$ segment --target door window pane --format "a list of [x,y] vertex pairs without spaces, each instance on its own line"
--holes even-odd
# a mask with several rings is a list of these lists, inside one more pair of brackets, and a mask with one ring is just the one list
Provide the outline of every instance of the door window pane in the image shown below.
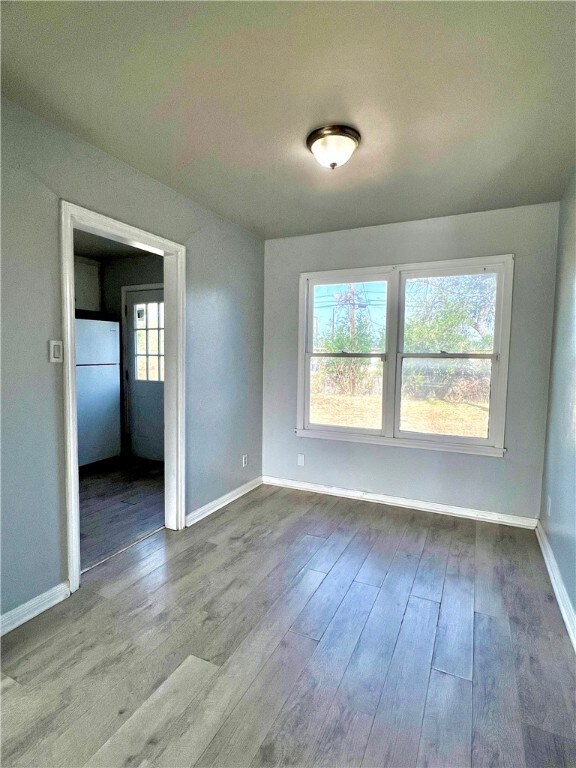
[[162,356],[164,353],[164,330],[160,330],[159,335],[159,352]]
[[145,356],[136,356],[136,380],[147,380],[147,365]]
[[146,355],[146,331],[136,331],[136,351],[137,355]]
[[158,355],[158,330],[150,330],[146,333],[148,333],[148,351],[147,349],[149,355]]
[[325,425],[380,430],[382,423],[382,393],[383,365],[380,359],[351,358],[310,358],[310,423]]
[[135,328],[146,328],[146,304],[136,304],[134,308]]
[[147,303],[147,328],[158,328],[158,318],[159,314],[158,307],[158,302]]
[[151,381],[159,381],[159,366],[158,357],[154,356],[148,356],[148,379]]
[[160,380],[164,382],[164,356],[160,356],[159,360],[160,368]]
[[159,326],[160,328],[164,328],[164,302],[160,302],[159,307]]
[[387,281],[368,281],[367,282],[345,283],[326,285],[315,285],[313,291],[313,352],[385,352],[386,340]]
[[402,375],[400,421],[400,430],[437,435],[455,435],[465,437],[488,438],[490,387],[492,362],[488,359],[438,359],[404,358],[402,362]]
[[417,352],[480,353],[493,351],[496,304],[497,274],[484,272],[478,274],[408,278],[405,282],[404,352]]

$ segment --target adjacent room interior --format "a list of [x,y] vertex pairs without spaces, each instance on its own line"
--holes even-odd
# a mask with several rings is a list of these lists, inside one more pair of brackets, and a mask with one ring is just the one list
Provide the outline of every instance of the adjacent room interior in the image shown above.
[[23,2],[2,2],[2,318],[1,755],[6,768],[144,767],[485,768],[576,768],[576,2]]
[[74,230],[76,373],[81,567],[84,571],[160,529],[164,524],[164,324],[163,257],[81,230]]

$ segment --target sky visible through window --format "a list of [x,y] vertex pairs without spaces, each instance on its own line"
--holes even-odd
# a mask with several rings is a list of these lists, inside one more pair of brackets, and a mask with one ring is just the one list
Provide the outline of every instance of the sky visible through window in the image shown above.
[[[315,351],[337,351],[326,349],[329,337],[340,338],[342,345],[352,347],[340,351],[383,351],[385,343],[385,335],[387,300],[387,283],[383,281],[369,281],[367,282],[345,283],[314,286],[314,299],[313,334]],[[351,337],[363,337],[362,348],[355,348]]]

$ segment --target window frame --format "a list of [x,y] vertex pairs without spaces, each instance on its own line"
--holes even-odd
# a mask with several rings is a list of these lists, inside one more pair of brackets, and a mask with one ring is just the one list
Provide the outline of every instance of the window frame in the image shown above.
[[[387,348],[383,352],[367,353],[317,353],[313,351],[313,301],[307,301],[306,314],[307,312],[306,325],[305,356],[306,356],[304,373],[305,379],[304,406],[304,429],[315,430],[319,427],[323,430],[339,433],[343,430],[350,431],[363,435],[381,435],[381,430],[375,430],[367,428],[350,428],[328,425],[318,425],[310,422],[310,366],[309,362],[314,357],[346,358],[351,359],[362,358],[381,359],[383,368],[382,400],[384,410],[386,399]],[[382,270],[366,270],[363,275],[362,280],[338,281],[339,282],[358,282],[371,281],[388,282],[388,277],[382,275]],[[332,279],[312,279],[309,283],[309,289],[319,285],[332,284]],[[386,323],[388,328],[388,310],[387,312]],[[342,270],[346,272],[357,272],[352,270]],[[385,337],[388,339],[388,330]],[[336,274],[331,272],[326,274]]]
[[[514,254],[506,254],[487,257],[458,259],[305,273],[300,274],[299,293],[297,423],[295,431],[297,436],[476,454],[500,457],[504,455],[505,423],[512,299]],[[383,368],[382,393],[382,428],[378,430],[340,426],[315,424],[310,422],[310,361],[314,356],[333,357],[340,355],[314,353],[312,341],[313,325],[313,290],[315,286],[336,283],[355,283],[375,280],[387,282],[386,347],[383,354],[375,353],[369,357],[381,357]],[[475,274],[487,271],[497,274],[496,308],[493,353],[408,353],[403,351],[404,313],[404,288],[408,278]],[[402,360],[409,358],[435,358],[450,359],[457,357],[491,359],[492,366],[488,436],[484,438],[411,432],[400,429],[400,417]],[[366,355],[348,353],[344,356],[352,358]]]

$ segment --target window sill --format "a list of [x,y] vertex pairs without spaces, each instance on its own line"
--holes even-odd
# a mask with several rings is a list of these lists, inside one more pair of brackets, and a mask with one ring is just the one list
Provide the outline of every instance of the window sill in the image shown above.
[[500,458],[504,456],[506,449],[483,445],[448,443],[413,439],[393,438],[383,437],[379,435],[317,430],[318,429],[295,429],[295,434],[299,437],[362,443],[413,449],[419,449],[479,455]]

